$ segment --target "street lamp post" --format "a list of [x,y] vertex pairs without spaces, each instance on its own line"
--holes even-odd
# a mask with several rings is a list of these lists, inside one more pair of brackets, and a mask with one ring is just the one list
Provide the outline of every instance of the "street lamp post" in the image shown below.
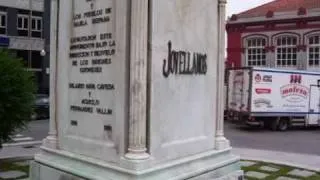
[[[46,50],[42,49],[40,52],[40,54],[42,57],[42,61],[44,64],[45,60],[45,57],[47,53]],[[46,74],[49,75],[49,67],[45,67]]]
[[46,52],[43,48],[40,52],[40,54],[43,58],[46,54]]

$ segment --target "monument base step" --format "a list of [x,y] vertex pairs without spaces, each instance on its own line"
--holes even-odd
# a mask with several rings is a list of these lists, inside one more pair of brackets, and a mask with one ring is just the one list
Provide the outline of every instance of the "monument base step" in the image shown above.
[[88,162],[80,157],[72,156],[68,157],[63,155],[50,152],[43,151],[39,154],[36,155],[35,160],[31,165],[31,179],[34,180],[100,180],[186,180],[242,180],[243,176],[243,172],[238,170],[240,169],[239,158],[231,154],[229,149],[224,152],[214,153],[204,153],[202,157],[197,154],[198,159],[187,157],[186,160],[179,159],[155,166],[151,166],[147,169],[141,170],[137,170],[127,169],[123,167],[120,167],[114,164],[105,164],[103,165],[97,161],[97,165],[89,161]]

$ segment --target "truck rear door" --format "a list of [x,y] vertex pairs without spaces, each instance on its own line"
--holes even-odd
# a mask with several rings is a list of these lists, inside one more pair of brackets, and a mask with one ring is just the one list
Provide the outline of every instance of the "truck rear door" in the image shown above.
[[308,123],[308,125],[320,125],[320,87],[319,87],[316,85],[311,85],[310,90],[310,95],[309,102],[310,100],[309,106]]
[[249,74],[250,70],[248,69],[238,69],[236,70],[230,70],[229,72],[228,87],[228,102],[227,107],[228,105],[228,110],[239,112],[247,111],[248,109],[249,88]]

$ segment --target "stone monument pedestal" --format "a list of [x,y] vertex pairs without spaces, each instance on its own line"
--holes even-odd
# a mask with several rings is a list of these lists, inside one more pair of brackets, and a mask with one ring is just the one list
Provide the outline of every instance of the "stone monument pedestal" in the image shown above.
[[222,151],[215,151],[207,152],[157,165],[153,165],[146,161],[129,161],[125,159],[122,160],[123,166],[121,167],[101,161],[83,156],[81,156],[67,152],[53,150],[44,148],[41,153],[36,156],[36,160],[32,165],[32,179],[38,180],[42,179],[51,180],[82,180],[86,179],[105,180],[154,180],[180,180],[184,179],[197,180],[211,180],[209,179],[237,180],[241,178],[243,174],[238,163],[239,159],[230,153],[230,149]]
[[240,169],[239,158],[231,153],[230,143],[224,136],[223,127],[224,47],[225,0],[160,0],[52,0],[50,71],[51,84],[50,95],[50,132],[31,166],[31,180],[80,180],[84,179],[103,180],[181,180],[185,179],[196,180],[223,179],[230,180],[242,179],[243,173]]

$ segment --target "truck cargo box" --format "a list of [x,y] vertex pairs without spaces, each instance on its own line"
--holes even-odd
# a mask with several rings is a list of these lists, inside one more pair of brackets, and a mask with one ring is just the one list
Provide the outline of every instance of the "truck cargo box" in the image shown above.
[[320,90],[319,85],[320,81],[320,73],[314,72],[290,70],[286,70],[263,68],[247,68],[231,69],[228,70],[227,101],[226,105],[228,113],[232,114],[238,118],[245,117],[282,117],[295,118],[299,117],[306,119],[306,124],[311,125],[320,124]]

